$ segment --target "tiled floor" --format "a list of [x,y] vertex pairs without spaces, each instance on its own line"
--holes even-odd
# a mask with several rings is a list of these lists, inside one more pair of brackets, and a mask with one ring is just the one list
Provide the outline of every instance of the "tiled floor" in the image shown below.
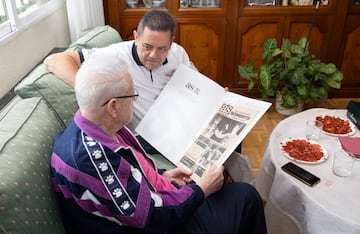
[[[257,172],[261,163],[265,145],[269,136],[278,123],[287,117],[277,113],[273,105],[265,114],[246,137],[242,144],[242,153],[248,156],[251,164],[254,175],[256,175]],[[349,100],[360,102],[360,98],[350,98],[348,99],[343,98],[339,99],[335,99],[321,100],[316,105],[304,107],[307,109],[313,107],[317,107],[333,109],[346,109]]]

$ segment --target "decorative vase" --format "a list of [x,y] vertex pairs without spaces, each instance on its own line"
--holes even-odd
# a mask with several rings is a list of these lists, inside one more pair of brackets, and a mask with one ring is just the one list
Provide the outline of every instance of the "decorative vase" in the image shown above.
[[288,6],[288,0],[283,0],[282,2],[282,6]]
[[277,93],[275,103],[275,108],[277,112],[283,115],[288,116],[298,113],[302,111],[304,107],[304,103],[303,101],[299,101],[298,106],[294,108],[286,108],[281,105],[282,103],[282,95]]
[[143,0],[143,2],[146,8],[151,8],[152,6],[152,0]]

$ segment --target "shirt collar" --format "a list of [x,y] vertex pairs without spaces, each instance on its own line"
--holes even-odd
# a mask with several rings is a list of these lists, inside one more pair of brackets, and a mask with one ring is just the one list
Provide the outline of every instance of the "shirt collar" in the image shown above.
[[[77,110],[74,116],[74,120],[75,124],[89,136],[91,137],[103,145],[104,145],[114,151],[117,151],[122,145],[116,141],[99,127],[95,124],[82,115],[80,111],[78,110]],[[137,150],[142,152],[143,153],[145,152],[138,141],[137,141],[135,137],[127,127],[123,126],[125,127],[121,128],[118,132],[123,138],[126,142]]]

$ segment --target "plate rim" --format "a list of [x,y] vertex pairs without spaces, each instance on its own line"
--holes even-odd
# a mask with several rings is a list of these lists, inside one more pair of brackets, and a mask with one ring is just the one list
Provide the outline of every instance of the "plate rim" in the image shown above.
[[336,134],[327,132],[322,129],[321,130],[322,133],[329,136],[333,136],[337,137],[342,136],[351,136],[355,134],[356,133],[356,129],[354,124],[352,123],[350,119],[346,118],[345,118],[342,116],[331,114],[325,114],[321,115],[316,115],[314,120],[316,120],[316,118],[320,116],[324,116],[328,115],[333,117],[342,118],[340,119],[347,121],[345,120],[349,121],[350,128],[352,131],[348,133],[344,134]]
[[[280,141],[279,145],[281,153],[286,157],[289,159],[293,160],[293,161],[305,164],[319,164],[325,162],[329,157],[328,151],[326,149],[323,145],[316,141],[302,137],[287,137]],[[311,143],[312,144],[316,144],[320,145],[324,155],[320,160],[313,162],[305,161],[296,159],[292,157],[286,152],[282,149],[282,144],[290,140],[305,140]]]

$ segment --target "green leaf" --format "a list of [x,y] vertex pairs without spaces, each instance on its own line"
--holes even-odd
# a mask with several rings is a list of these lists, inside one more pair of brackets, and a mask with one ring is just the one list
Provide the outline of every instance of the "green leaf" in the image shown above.
[[300,96],[307,97],[308,93],[307,91],[307,87],[304,85],[299,85],[301,86],[297,86],[297,91]]
[[238,72],[240,76],[248,80],[257,79],[257,73],[254,72],[253,67],[253,61],[251,61],[248,66],[238,65]]
[[298,45],[292,45],[291,50],[291,52],[299,56],[299,57],[303,57],[302,56],[304,53],[304,48],[303,48]]
[[290,93],[286,93],[286,94],[282,96],[283,101],[282,105],[286,108],[293,108],[297,106],[297,101]]
[[260,65],[260,73],[259,73],[261,85],[263,86],[263,88],[267,90],[268,89],[271,87],[271,79],[272,81],[271,75],[269,70],[267,66],[262,65],[261,67]]
[[275,96],[275,92],[274,92],[273,88],[268,89],[264,89],[263,87],[260,88],[262,95],[262,97],[265,99],[269,98],[267,97],[271,97]]
[[277,54],[279,52],[275,52],[278,50],[277,46],[277,42],[275,38],[270,38],[264,42],[263,46],[263,50],[262,59],[265,60],[265,64],[269,64],[272,60]]
[[322,65],[319,70],[319,71],[328,75],[330,75],[334,73],[338,70],[335,65],[330,63],[331,64],[322,64]]
[[278,55],[282,53],[282,49],[281,51],[279,48],[275,48],[277,49],[274,49],[272,53],[272,57],[276,57]]
[[283,53],[283,57],[287,58],[291,58],[291,45],[292,47],[290,40],[288,39],[283,39],[283,43],[282,44],[281,49]]
[[254,81],[251,80],[248,85],[248,91],[251,91],[253,89],[254,85]]
[[319,99],[319,95],[318,90],[315,86],[311,86],[310,88],[309,95],[311,98],[316,100]]
[[328,97],[328,91],[323,87],[319,87],[318,90],[319,99],[327,99]]
[[263,47],[264,51],[272,51],[276,49],[277,47],[277,40],[274,38],[270,38],[268,39],[264,42]]
[[331,76],[325,81],[327,85],[333,88],[339,89],[340,87],[341,89],[341,80],[343,79],[343,75],[342,72],[339,71],[335,73]]
[[303,51],[306,46],[307,42],[307,38],[305,37],[301,38],[298,42],[298,45]]
[[295,85],[296,86],[304,84],[307,84],[308,82],[308,81],[304,75],[304,69],[300,68],[298,68],[294,70],[292,74],[289,78],[290,83]]
[[341,81],[343,80],[343,73],[342,72],[338,70],[338,71],[334,73],[331,77],[332,80]]

